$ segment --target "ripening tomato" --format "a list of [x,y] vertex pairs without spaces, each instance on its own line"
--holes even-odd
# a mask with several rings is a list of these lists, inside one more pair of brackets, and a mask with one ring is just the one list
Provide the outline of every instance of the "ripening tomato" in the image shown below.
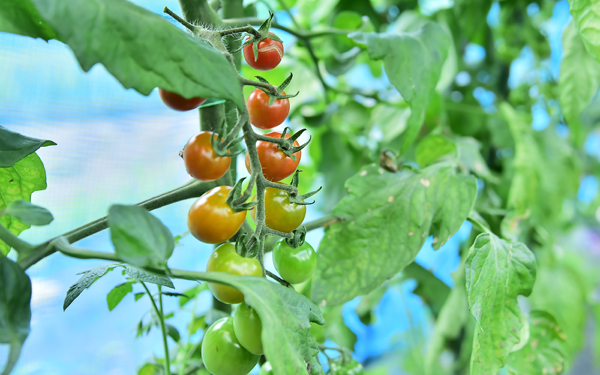
[[[247,258],[242,256],[237,253],[233,244],[229,243],[225,243],[217,248],[211,255],[207,263],[206,272],[223,272],[240,276],[262,276],[262,268],[259,262],[256,258]],[[244,296],[242,292],[235,288],[223,284],[208,282],[209,288],[215,297],[223,303],[234,304],[240,303],[244,301]]]
[[201,350],[202,360],[206,368],[211,374],[218,375],[245,375],[249,373],[258,362],[260,356],[251,353],[241,346],[234,332],[233,318],[229,317],[225,317],[218,320],[208,328],[202,341]]
[[[271,105],[269,105],[270,98],[268,94],[259,89],[255,89],[248,98],[246,103],[248,108],[251,123],[255,126],[261,129],[271,129],[283,123],[289,114],[290,108],[289,99],[278,99]],[[280,94],[286,95],[284,91]]]
[[[275,143],[261,141],[257,141],[256,146],[264,177],[268,180],[275,182],[280,181],[292,175],[300,163],[301,157],[301,150],[293,154],[296,158],[296,161],[294,161],[280,150]],[[247,151],[245,162],[247,170],[251,173],[250,157]],[[277,132],[272,132],[265,135],[269,137],[280,138],[282,133]],[[294,141],[293,146],[298,147],[299,145],[298,141]],[[289,138],[290,134],[286,134],[284,138]]]
[[[284,54],[284,48],[282,43],[268,38],[267,38],[258,43],[258,58],[255,59],[253,44],[246,45],[243,50],[244,57],[246,61],[252,68],[263,71],[270,70],[276,67],[281,61]],[[273,33],[269,32],[269,34],[274,35]]]
[[[289,193],[283,190],[268,187],[265,191],[265,223],[268,228],[283,232],[291,232],[299,227],[302,223],[306,214],[306,206],[289,202]],[[256,210],[256,206],[250,213],[255,221]]]
[[306,242],[296,248],[291,246],[282,238],[276,245],[273,250],[273,260],[275,267],[282,278],[292,284],[296,284],[303,283],[311,277],[316,267],[317,261],[317,255],[311,245]]
[[159,94],[161,98],[165,105],[174,110],[181,111],[188,111],[196,108],[200,106],[207,98],[195,97],[187,99],[180,95],[176,93],[170,92],[159,87]]
[[234,314],[233,319],[234,328],[236,336],[241,344],[245,348],[250,352],[256,355],[262,355],[264,352],[261,338],[262,326],[261,320],[256,311],[245,303],[241,303],[237,308]]
[[235,235],[242,225],[246,216],[246,211],[234,212],[226,202],[227,197],[232,188],[228,186],[220,186],[210,190],[204,194],[193,204],[188,213],[188,227],[193,236],[199,240],[206,243],[216,244],[226,241]]
[[215,152],[211,143],[211,135],[215,138],[219,136],[208,131],[203,131],[189,140],[184,149],[183,157],[187,172],[193,177],[199,180],[206,181],[213,181],[218,179],[224,175],[228,170],[231,161],[231,157],[219,157]]

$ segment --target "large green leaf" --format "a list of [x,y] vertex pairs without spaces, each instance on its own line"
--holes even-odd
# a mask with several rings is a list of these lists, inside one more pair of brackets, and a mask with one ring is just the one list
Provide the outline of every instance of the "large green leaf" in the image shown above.
[[[593,59],[587,52],[574,24],[570,23],[565,29],[563,33],[563,58],[560,69],[559,86],[559,97],[562,111],[568,125],[574,130],[575,134],[579,137],[581,133],[581,123],[580,116],[598,89],[600,81],[600,63]],[[600,27],[600,17],[598,23]]]
[[427,107],[433,95],[440,76],[443,64],[448,54],[448,46],[451,40],[446,30],[436,23],[427,22],[417,32],[389,34],[367,33],[355,33],[350,36],[357,42],[366,44],[369,57],[373,60],[383,60],[385,70],[391,83],[395,86],[409,104],[411,108],[411,114],[408,120],[407,133],[402,146],[403,150],[412,145],[418,134],[424,119]]
[[465,265],[466,279],[466,287],[470,311],[476,319],[479,325],[476,330],[471,361],[471,375],[478,375],[496,374],[505,364],[508,356],[515,345],[519,344],[521,338],[520,333],[523,326],[523,318],[517,300],[518,295],[528,296],[531,292],[536,278],[536,262],[533,254],[523,243],[509,243],[490,233],[484,233],[478,236],[471,249]]
[[[4,208],[13,201],[20,200],[30,202],[32,192],[46,189],[46,174],[44,166],[37,154],[32,153],[15,163],[12,167],[6,168],[0,168],[0,210]],[[14,234],[17,235],[31,226],[9,215],[2,215],[0,218],[0,224],[7,228]],[[10,248],[7,244],[0,240],[0,253],[5,254],[9,252]]]
[[156,86],[176,92],[185,97],[213,97],[231,100],[240,107],[244,105],[237,74],[222,53],[205,43],[180,30],[165,19],[126,0],[31,0],[43,18],[54,28],[60,40],[67,44],[73,51],[84,71],[90,70],[94,64],[101,63],[126,88],[132,88],[147,96]]
[[528,375],[538,373],[546,374],[550,375],[559,374],[564,370],[566,336],[562,331],[560,326],[551,314],[543,311],[531,311],[529,318],[529,339],[526,345],[519,350],[510,354],[508,359],[507,366],[510,374],[519,375]]
[[348,194],[332,212],[346,220],[329,227],[319,247],[317,267],[313,281],[312,300],[320,303],[339,304],[350,300],[359,295],[366,294],[378,287],[385,281],[411,263],[429,235],[434,235],[433,245],[436,249],[443,245],[462,225],[472,208],[477,194],[475,177],[457,175],[453,168],[438,163],[417,173],[408,171],[389,173],[375,166],[368,166],[346,182]]
[[0,168],[6,168],[10,167],[26,156],[34,152],[41,147],[56,145],[56,143],[52,141],[39,139],[28,137],[12,131],[0,125]]
[[30,279],[18,265],[5,257],[0,255],[0,343],[10,345],[10,352],[3,371],[2,375],[9,374],[19,358],[22,346],[30,331],[31,310],[30,305],[32,289]]
[[36,8],[30,0],[7,0],[2,3],[0,10],[0,31],[27,36],[34,38],[41,38],[45,40],[56,39],[57,35],[50,25],[42,18]]
[[321,374],[321,367],[317,360],[318,348],[316,343],[310,334],[310,322],[324,324],[323,316],[319,308],[303,295],[293,290],[269,281],[261,277],[234,276],[226,273],[204,273],[202,279],[206,281],[219,282],[236,288],[244,293],[246,303],[253,307],[257,311],[262,323],[262,338],[278,338],[262,340],[264,351],[272,366],[274,374],[306,374],[309,367],[309,374]]
[[110,229],[111,239],[116,251],[120,258],[127,262],[137,266],[144,267],[156,268],[160,269],[165,267],[167,261],[173,252],[175,244],[173,237],[169,230],[154,216],[145,209],[135,205],[114,205],[109,208],[108,225]]
[[574,20],[581,35],[586,48],[595,59],[600,62],[600,3],[596,0],[570,0],[571,9],[570,10]]

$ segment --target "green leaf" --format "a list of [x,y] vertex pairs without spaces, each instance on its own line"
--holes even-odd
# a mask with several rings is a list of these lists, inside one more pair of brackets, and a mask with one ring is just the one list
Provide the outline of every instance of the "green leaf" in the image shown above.
[[564,368],[566,335],[562,331],[560,326],[552,315],[543,311],[531,311],[529,318],[530,334],[527,344],[519,350],[511,353],[508,358],[507,367],[510,374],[519,375],[526,375],[538,373],[546,374],[550,375],[563,373]]
[[518,344],[521,338],[520,333],[523,325],[521,312],[517,300],[518,295],[528,296],[531,292],[535,281],[536,273],[536,262],[533,254],[523,243],[509,243],[490,233],[483,233],[477,237],[471,249],[465,265],[466,277],[466,288],[468,297],[469,307],[479,326],[476,330],[471,361],[471,375],[495,374],[505,365],[507,358],[514,346]]
[[144,364],[146,365],[142,366],[138,372],[138,375],[160,375],[164,374],[163,367],[155,364]]
[[446,155],[452,154],[456,154],[457,148],[453,142],[442,136],[438,135],[429,135],[418,143],[415,153],[415,160],[422,168],[427,167]]
[[434,315],[437,316],[444,305],[446,300],[451,292],[451,289],[443,282],[434,275],[431,271],[427,270],[418,264],[414,262],[406,267],[402,272],[402,279],[412,279],[417,282],[417,286],[413,291],[413,293],[421,297],[423,300],[429,307]]
[[166,276],[157,274],[149,271],[143,270],[133,266],[127,265],[123,265],[125,274],[134,279],[140,281],[168,287],[174,289],[174,286],[170,278]]
[[46,225],[53,221],[53,215],[46,209],[42,207],[34,205],[26,201],[20,200],[15,200],[8,205],[4,210],[4,214],[7,214],[29,225]]
[[356,335],[347,326],[342,315],[342,306],[336,306],[334,307],[326,308],[324,313],[326,336],[339,346],[352,350],[353,350],[357,340]]
[[109,311],[112,311],[123,299],[126,295],[133,292],[132,282],[126,282],[121,284],[120,284],[115,287],[108,293],[107,298],[107,303]]
[[203,274],[203,280],[225,284],[236,288],[244,293],[246,303],[254,308],[262,321],[262,337],[276,337],[278,340],[265,340],[263,344],[265,355],[271,363],[274,374],[295,374],[306,373],[307,365],[310,364],[310,375],[316,375],[321,374],[321,366],[317,360],[318,348],[316,343],[310,334],[310,322],[324,324],[323,316],[318,307],[300,293],[267,280],[261,277],[235,276],[225,273],[218,273],[208,272]]
[[594,350],[595,366],[598,367],[600,366],[600,306],[597,302],[591,305],[594,318],[595,327],[594,338],[594,346],[593,344]]
[[587,50],[600,63],[600,4],[597,0],[572,0],[570,3],[570,12],[577,27]]
[[82,276],[76,283],[71,286],[67,292],[67,294],[63,304],[63,310],[66,310],[70,305],[81,293],[95,282],[99,278],[103,276],[108,272],[119,266],[120,265],[114,264],[107,264],[90,269],[80,273]]
[[208,290],[208,284],[206,283],[201,283],[183,292],[183,294],[186,296],[182,296],[179,300],[179,306],[182,307],[188,303],[188,302],[193,301],[196,296],[201,292],[207,290]]
[[406,33],[388,34],[366,33],[354,33],[349,36],[359,43],[366,43],[368,54],[372,60],[383,60],[385,70],[390,81],[410,105],[412,114],[408,120],[408,130],[402,146],[403,153],[414,142],[423,123],[427,107],[435,92],[444,62],[448,54],[448,46],[451,40],[446,30],[436,23],[427,22],[418,31]]
[[36,8],[30,0],[8,0],[3,2],[0,12],[0,31],[27,36],[34,38],[40,38],[45,40],[56,39],[57,35],[50,25],[42,18]]
[[139,293],[135,293],[134,296],[135,302],[139,301],[145,294],[146,296],[146,293],[144,292],[137,292]]
[[13,166],[17,161],[34,152],[41,147],[56,145],[55,142],[48,140],[44,140],[28,137],[12,131],[0,125],[0,168],[7,168]]
[[574,24],[570,23],[565,29],[563,33],[563,57],[560,68],[559,85],[559,99],[562,111],[567,124],[574,130],[576,135],[581,136],[581,123],[580,116],[596,92],[600,83],[600,64],[588,54],[576,29]]
[[72,0],[67,2],[60,0],[32,0],[43,18],[54,28],[60,40],[67,44],[73,51],[84,71],[89,71],[94,64],[101,63],[126,88],[133,88],[144,95],[148,95],[156,86],[179,94],[187,98],[196,97],[210,97],[231,100],[239,107],[244,106],[244,98],[240,95],[237,74],[221,52],[181,30],[162,17],[135,5],[128,1],[118,0]]
[[29,278],[17,264],[5,257],[0,256],[0,343],[10,345],[10,352],[3,371],[1,375],[6,375],[10,373],[15,365],[20,355],[22,346],[30,331],[31,312],[30,305],[32,291],[31,282]]
[[385,140],[392,140],[394,139],[405,131],[408,118],[410,117],[411,111],[409,107],[399,108],[394,106],[390,106],[386,104],[379,104],[374,109],[371,118],[371,125],[377,125],[383,133]]
[[111,239],[116,251],[120,258],[127,262],[137,266],[155,268],[159,269],[164,268],[174,249],[174,240],[170,231],[154,216],[145,209],[138,206],[114,205],[109,208],[108,225],[110,229]]
[[179,342],[179,341],[181,337],[179,331],[173,326],[169,324],[165,324],[165,327],[167,331],[167,335],[172,338],[175,342]]
[[458,154],[459,165],[466,170],[475,174],[483,179],[492,183],[499,183],[499,179],[493,175],[484,159],[480,153],[481,145],[477,140],[471,137],[458,137],[453,140],[456,145]]
[[[33,153],[20,160],[11,167],[7,168],[0,168],[0,210],[15,200],[31,201],[31,195],[34,191],[38,191],[46,189],[46,174],[44,166],[37,154]],[[0,216],[0,224],[7,228],[14,234],[17,235],[31,226],[24,223],[18,219],[7,215]],[[0,240],[0,253],[5,254],[9,253],[10,247]],[[19,257],[25,256],[27,254],[19,254]]]
[[384,285],[372,291],[368,294],[361,297],[361,298],[354,310],[362,323],[365,325],[370,325],[376,322],[374,311],[378,305],[381,299],[388,290],[388,285],[384,283]]
[[419,173],[408,171],[389,173],[375,166],[368,166],[346,182],[347,196],[334,208],[333,213],[346,220],[328,227],[324,238],[319,246],[317,267],[313,279],[312,300],[321,303],[336,305],[372,291],[412,262],[429,235],[434,235],[433,245],[435,249],[443,245],[463,224],[472,208],[477,195],[476,181],[473,176],[458,176],[452,168],[439,164],[424,169]]

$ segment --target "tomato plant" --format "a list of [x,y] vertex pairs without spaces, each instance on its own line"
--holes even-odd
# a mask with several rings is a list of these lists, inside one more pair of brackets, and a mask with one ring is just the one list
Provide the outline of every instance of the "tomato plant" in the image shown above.
[[[291,232],[299,227],[302,223],[306,214],[306,206],[299,204],[290,202],[289,193],[280,189],[272,188],[267,188],[265,192],[265,223],[268,228],[283,232]],[[251,211],[253,219],[256,221],[256,208]]]
[[222,177],[228,171],[231,162],[230,157],[221,157],[216,155],[211,143],[211,137],[216,138],[218,137],[211,132],[206,131],[200,133],[189,140],[186,145],[183,151],[183,157],[186,169],[191,176],[199,180],[206,181],[213,181]]
[[202,342],[202,356],[205,367],[214,375],[246,375],[258,362],[259,356],[251,353],[242,347],[239,342],[234,331],[234,327],[233,318],[229,317],[218,320],[208,329]]
[[317,264],[317,255],[311,245],[306,242],[295,248],[291,246],[284,240],[280,240],[273,249],[273,261],[278,272],[283,279],[293,284],[298,284],[307,281],[313,274]]
[[206,99],[201,97],[193,97],[188,99],[176,93],[172,92],[159,88],[159,93],[160,97],[165,105],[174,110],[181,111],[189,111],[194,109],[200,106]]
[[[258,141],[256,146],[259,160],[262,167],[262,172],[265,178],[270,181],[280,181],[292,175],[299,165],[301,157],[301,150],[292,154],[296,160],[293,160],[290,156],[285,155],[283,151],[279,149],[275,143],[262,141]],[[250,155],[247,152],[245,162],[248,172],[251,172]],[[277,132],[271,132],[265,135],[266,137],[277,138],[281,138],[281,133]],[[299,143],[294,141],[293,146],[298,147]],[[286,139],[291,137],[288,133],[285,136]]]
[[[284,53],[284,48],[282,43],[268,37],[257,44],[258,56],[256,56],[252,44],[251,44],[243,48],[243,54],[246,62],[255,69],[264,71],[274,69],[282,60]],[[276,34],[270,33],[268,35],[274,35]]]
[[[269,104],[270,98],[268,94],[259,89],[255,89],[250,95],[247,100],[247,105],[251,123],[255,126],[261,129],[270,129],[282,124],[289,114],[290,108],[289,99],[278,99],[273,102],[273,104]],[[284,91],[281,95],[286,95]]]

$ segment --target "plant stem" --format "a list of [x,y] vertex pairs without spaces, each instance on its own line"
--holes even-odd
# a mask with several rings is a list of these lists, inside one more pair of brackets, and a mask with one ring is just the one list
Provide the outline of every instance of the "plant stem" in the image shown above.
[[[299,31],[280,25],[275,21],[271,21],[271,27],[281,30],[295,36],[300,39],[311,39],[313,38],[331,35],[344,35],[354,31],[350,30],[328,29],[316,31]],[[258,18],[252,17],[247,18],[234,18],[228,19],[223,21],[224,25],[237,26],[251,25],[256,26],[260,26],[264,20]]]
[[158,286],[158,294],[160,306],[160,311],[153,297],[148,288],[144,282],[140,281],[151,301],[153,308],[159,319],[162,335],[165,354],[165,375],[171,375],[169,354],[168,350],[167,337],[164,319],[162,303],[162,299],[161,286]]
[[308,223],[304,224],[304,226],[308,232],[321,227],[326,227],[334,224],[338,222],[343,221],[343,218],[338,217],[332,214],[330,214],[318,219],[317,219]]
[[238,27],[222,30],[219,32],[221,36],[225,36],[235,34],[246,32],[254,35],[255,36],[260,38],[260,33],[253,27],[249,25],[245,26]]
[[196,31],[196,26],[195,26],[184,19],[172,11],[167,7],[165,6],[163,10],[163,12],[169,15],[189,30],[193,32]]
[[292,287],[293,290],[293,286],[289,283],[283,279],[281,278],[269,271],[266,271],[267,276],[268,276],[275,280],[279,283],[285,287]]
[[[35,248],[31,244],[19,238],[8,230],[7,228],[0,224],[0,240],[4,241],[7,244],[12,248],[14,248],[17,252],[22,253],[27,253],[33,250]],[[4,256],[1,253],[0,256]]]

